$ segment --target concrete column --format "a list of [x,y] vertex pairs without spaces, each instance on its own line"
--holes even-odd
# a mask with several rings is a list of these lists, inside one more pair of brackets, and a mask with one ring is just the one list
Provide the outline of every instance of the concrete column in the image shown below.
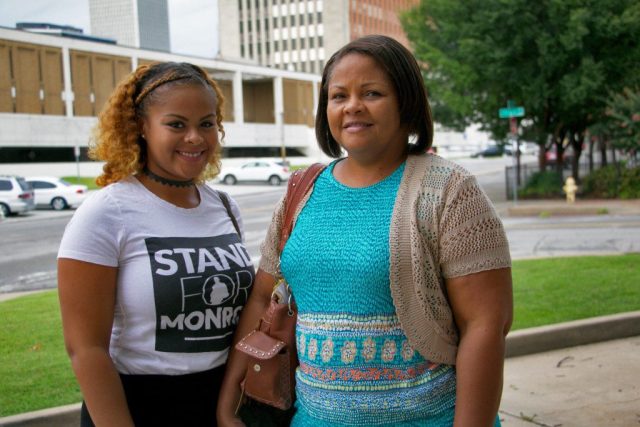
[[74,94],[72,89],[71,74],[70,56],[70,52],[68,47],[62,47],[63,73],[63,86],[64,84],[63,94],[65,105],[66,117],[73,117],[74,114],[73,107]]
[[284,114],[283,91],[283,81],[282,77],[278,76],[274,78],[273,82],[274,86],[274,102],[275,122],[276,126],[284,126]]
[[244,124],[244,113],[243,94],[242,73],[239,71],[235,71],[232,85],[233,93],[234,122],[237,124]]
[[273,82],[274,88],[274,102],[275,122],[276,128],[279,128],[280,138],[280,153],[283,163],[287,165],[286,154],[286,140],[285,136],[284,113],[283,90],[283,78],[279,76],[274,78]]
[[312,88],[313,108],[313,117],[315,118],[317,114],[317,108],[319,97],[319,91],[318,89],[319,85],[316,81],[310,83],[312,83]]

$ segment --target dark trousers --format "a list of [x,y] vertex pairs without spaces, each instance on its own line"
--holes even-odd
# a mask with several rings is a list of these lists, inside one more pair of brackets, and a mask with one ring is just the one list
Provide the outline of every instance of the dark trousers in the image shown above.
[[[220,388],[224,372],[224,365],[211,370],[192,374],[172,376],[168,375],[120,375],[122,382],[129,410],[136,427],[167,426],[193,427],[216,426],[216,407]],[[95,427],[86,406],[83,401],[81,412],[81,427]]]

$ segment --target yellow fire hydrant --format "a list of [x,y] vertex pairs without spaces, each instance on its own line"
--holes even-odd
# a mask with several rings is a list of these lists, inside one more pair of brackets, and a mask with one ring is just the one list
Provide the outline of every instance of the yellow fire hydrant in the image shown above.
[[565,184],[563,187],[563,191],[564,191],[566,195],[566,199],[567,203],[574,203],[575,201],[575,196],[578,189],[578,186],[577,186],[573,177],[568,177],[565,182]]

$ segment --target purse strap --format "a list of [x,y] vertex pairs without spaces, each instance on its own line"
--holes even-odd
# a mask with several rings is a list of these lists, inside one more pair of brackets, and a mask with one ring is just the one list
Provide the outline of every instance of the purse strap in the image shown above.
[[229,200],[226,194],[227,193],[221,192],[223,191],[216,190],[228,214],[239,237],[242,238],[239,225],[237,220],[231,209]]
[[297,170],[291,176],[288,183],[287,193],[284,205],[284,219],[281,231],[281,235],[279,245],[279,253],[281,254],[293,228],[293,220],[298,207],[305,196],[310,190],[316,179],[326,166],[320,163],[315,163],[303,170]]

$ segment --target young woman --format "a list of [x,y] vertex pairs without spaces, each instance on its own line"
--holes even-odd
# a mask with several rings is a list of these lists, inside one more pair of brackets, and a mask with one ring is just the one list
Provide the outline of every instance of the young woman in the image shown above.
[[214,426],[216,404],[225,363],[239,313],[246,301],[253,281],[254,269],[240,235],[239,212],[236,204],[203,183],[219,171],[220,147],[219,137],[224,135],[222,123],[222,95],[216,83],[200,68],[187,63],[157,63],[140,67],[118,86],[100,117],[92,153],[96,159],[105,161],[104,172],[96,181],[104,187],[82,205],[67,226],[58,254],[58,283],[65,341],[84,399],[81,425],[114,426]]
[[[323,152],[337,159],[322,172],[295,219],[295,226],[280,257],[277,249],[283,219],[282,203],[277,207],[262,250],[262,256],[256,282],[236,334],[240,338],[250,331],[267,305],[275,278],[283,276],[292,288],[299,311],[297,323],[297,347],[299,362],[296,378],[296,411],[291,426],[491,426],[496,424],[501,393],[505,338],[513,318],[509,246],[500,219],[473,176],[462,168],[427,151],[432,143],[433,123],[419,67],[409,51],[393,39],[382,36],[368,36],[349,43],[333,55],[325,66],[316,120],[316,135]],[[234,414],[246,365],[243,355],[233,351],[228,366],[219,403],[219,426],[243,425]]]

